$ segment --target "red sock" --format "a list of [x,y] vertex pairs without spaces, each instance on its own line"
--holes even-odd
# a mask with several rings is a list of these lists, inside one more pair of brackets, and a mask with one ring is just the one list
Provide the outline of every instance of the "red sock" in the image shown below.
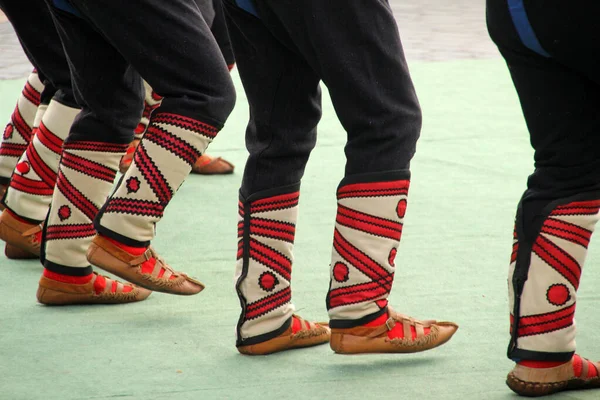
[[[105,290],[107,283],[107,278],[101,275],[97,275],[97,277],[94,283],[94,289],[97,295]],[[111,293],[115,293],[117,289],[118,282],[114,280],[110,279],[111,285]],[[123,293],[127,293],[133,291],[133,286],[124,284]]]
[[[131,254],[137,256],[144,254],[148,247],[135,247],[126,245],[119,242],[109,237],[104,236],[102,237],[118,247]],[[151,274],[154,270],[156,263],[156,258],[152,258],[142,263],[142,273],[147,274]],[[162,277],[166,271],[163,267],[158,274],[158,278]],[[176,278],[173,274],[170,278],[170,280]]]
[[552,368],[566,363],[567,362],[559,361],[547,361],[527,360],[522,360],[516,364],[530,368]]
[[[293,316],[292,319],[292,333],[295,334],[301,330],[302,330],[302,321],[298,318],[295,316]],[[310,325],[309,321],[304,321],[306,330],[307,329],[310,329]]]
[[[584,359],[576,354],[572,357],[573,365],[574,376],[587,379],[597,377],[599,374],[597,369],[595,365],[591,361]],[[545,361],[527,360],[523,360],[517,363],[525,367],[534,368],[551,368],[559,366],[568,362],[560,361]],[[587,375],[584,377],[581,376],[583,371],[583,363],[587,363]]]
[[[82,276],[74,276],[61,274],[57,273],[44,269],[43,276],[49,279],[64,283],[77,284],[85,284],[89,282],[94,277],[94,272],[88,275]],[[94,291],[98,294],[104,291],[107,281],[105,277],[98,274],[94,284]],[[123,293],[131,292],[134,288],[129,285],[124,285]],[[117,281],[110,280],[112,283],[111,292],[116,292],[117,286]]]
[[[404,330],[402,324],[397,323],[392,329],[387,332],[388,338],[393,339],[397,338],[400,339],[404,338]],[[362,326],[371,327],[376,327],[385,324],[389,317],[387,313],[382,315],[376,319]],[[414,340],[416,339],[417,335],[415,327],[411,326],[411,339]],[[425,327],[424,330],[425,335],[430,334],[430,328]]]
[[49,279],[64,283],[79,284],[85,284],[89,282],[93,277],[93,273],[83,276],[77,276],[67,275],[56,273],[47,269],[44,269],[43,276]]
[[146,251],[147,247],[139,247],[129,246],[121,243],[113,239],[106,236],[102,236],[103,238],[122,249],[131,254],[136,256],[141,255]]

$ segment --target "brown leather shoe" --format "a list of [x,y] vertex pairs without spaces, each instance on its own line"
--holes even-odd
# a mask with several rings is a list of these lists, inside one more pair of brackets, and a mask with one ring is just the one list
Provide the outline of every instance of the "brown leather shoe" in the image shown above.
[[[373,327],[361,326],[341,329],[337,328],[331,328],[331,340],[330,344],[333,351],[339,354],[382,353],[413,353],[428,350],[439,346],[447,342],[458,329],[458,325],[451,322],[438,322],[433,320],[421,321],[395,312],[390,309],[388,319],[385,324]],[[387,332],[393,329],[396,324],[403,324],[404,338],[389,339]],[[412,338],[412,328],[418,334],[414,340],[405,338]],[[425,334],[425,328],[430,328],[429,334]]]
[[15,246],[11,245],[7,243],[5,246],[5,254],[8,259],[20,260],[33,259],[39,259],[39,256],[37,255],[21,249]]
[[11,245],[28,252],[39,258],[42,226],[23,222],[18,219],[8,210],[4,210],[0,215],[0,239]]
[[[575,354],[569,362],[553,368],[531,368],[518,365],[508,374],[506,382],[510,389],[519,395],[531,397],[536,397],[548,395],[562,391],[585,389],[600,388],[600,377],[597,375],[600,370],[600,363],[595,363],[590,361]],[[588,378],[590,372],[592,377]],[[595,367],[596,371],[592,371]]]
[[[330,338],[330,330],[325,324],[309,322],[294,314],[294,320],[288,329],[278,336],[272,339],[256,344],[238,347],[238,351],[242,354],[249,355],[264,355],[286,350],[297,348],[301,348],[314,346],[328,342]],[[293,333],[293,329],[294,323],[299,324],[300,329]]]
[[[93,278],[87,284],[82,284],[64,283],[42,276],[39,282],[39,286],[37,292],[37,298],[40,303],[48,305],[98,304],[118,304],[136,302],[144,300],[151,294],[151,291],[128,284],[122,283],[94,273]],[[98,280],[104,280],[104,289],[98,293],[94,287]],[[131,291],[126,292],[124,288],[131,288]]]
[[2,200],[6,192],[8,186],[6,185],[0,184],[0,211],[3,211],[5,208],[3,204],[2,205]]
[[228,161],[220,157],[213,157],[207,154],[203,154],[195,163],[192,168],[192,173],[204,175],[228,174],[232,174],[234,171],[234,165]]
[[[161,259],[150,246],[142,256],[132,255],[98,234],[93,240],[87,252],[87,258],[90,263],[144,288],[155,291],[180,295],[193,295],[202,291],[205,287],[202,283],[180,272],[176,272]],[[157,260],[152,273],[142,273],[142,263],[153,258]],[[159,277],[161,270],[165,270],[163,275]]]

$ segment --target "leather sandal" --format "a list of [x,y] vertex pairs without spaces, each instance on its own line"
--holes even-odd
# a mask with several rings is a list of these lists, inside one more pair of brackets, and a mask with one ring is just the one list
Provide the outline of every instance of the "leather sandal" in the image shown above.
[[[333,351],[339,354],[382,353],[412,353],[424,351],[437,347],[447,342],[458,329],[458,325],[452,322],[440,322],[433,320],[420,321],[408,316],[397,313],[388,308],[389,317],[385,323],[376,327],[359,326],[351,328],[332,328],[330,345]],[[391,339],[387,335],[397,324],[401,324],[403,329],[404,337]],[[413,340],[413,329],[417,334]],[[425,334],[425,328],[429,328],[429,332]]]
[[[151,293],[151,291],[128,284],[113,280],[108,277],[99,275],[95,272],[93,277],[88,283],[82,284],[64,283],[42,276],[39,282],[37,293],[37,298],[40,303],[48,305],[100,304],[118,304],[135,302],[145,300]],[[104,283],[104,288],[99,291],[96,287],[100,287]]]
[[[23,222],[18,219],[8,210],[4,210],[0,215],[0,239],[4,241],[9,245],[13,246],[32,254],[39,259],[40,252],[41,238],[43,226],[42,224],[36,225]],[[5,253],[8,255],[11,249],[5,248]]]
[[600,379],[598,372],[600,369],[600,363],[595,363],[575,354],[569,362],[552,368],[530,368],[517,364],[512,371],[508,374],[506,382],[510,389],[520,395],[530,397],[536,397],[548,395],[562,391],[600,388]]
[[39,255],[34,254],[7,243],[5,245],[5,255],[8,259],[21,260],[35,259],[39,259]]
[[228,161],[220,157],[213,157],[207,154],[203,154],[195,163],[192,168],[192,173],[204,175],[231,174],[234,172],[234,165]]
[[[326,324],[311,322],[307,321],[296,315],[292,315],[293,320],[289,328],[278,336],[261,343],[243,346],[238,346],[238,350],[241,354],[250,355],[264,355],[291,349],[309,347],[327,343],[330,338],[330,329]],[[294,324],[299,325],[301,328],[294,333]]]
[[[202,291],[206,287],[202,283],[180,272],[175,271],[150,247],[140,256],[130,254],[102,236],[96,235],[92,241],[87,253],[87,258],[90,263],[135,284],[150,290],[179,295],[193,295]],[[152,259],[156,260],[153,271],[149,273],[142,272],[142,264]]]

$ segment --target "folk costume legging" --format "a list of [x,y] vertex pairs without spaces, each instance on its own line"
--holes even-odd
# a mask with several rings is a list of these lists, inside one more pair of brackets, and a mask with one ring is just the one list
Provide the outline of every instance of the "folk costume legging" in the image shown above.
[[236,285],[242,309],[237,331],[237,346],[249,345],[273,338],[289,328],[294,310],[291,300],[291,285],[294,239],[300,199],[300,184],[308,158],[316,142],[317,126],[321,116],[321,80],[328,88],[337,114],[348,135],[345,150],[347,161],[343,179],[337,191],[338,208],[332,253],[330,290],[326,301],[332,327],[354,326],[371,321],[387,311],[387,297],[391,289],[395,269],[394,262],[401,234],[410,177],[409,164],[414,153],[421,126],[420,109],[408,70],[394,17],[387,1],[364,1],[277,0],[235,1],[225,0],[227,20],[240,74],[250,105],[250,119],[246,134],[246,144],[249,154],[240,191]]
[[575,350],[575,312],[577,291],[591,236],[600,215],[600,119],[597,114],[600,104],[600,80],[598,74],[600,63],[599,45],[596,39],[596,16],[600,9],[598,4],[586,3],[585,7],[553,0],[544,2],[513,0],[487,1],[488,30],[507,63],[520,100],[534,150],[534,170],[527,182],[527,188],[518,206],[509,272],[509,298],[511,333],[508,356],[516,362],[523,359],[536,360],[569,361]]

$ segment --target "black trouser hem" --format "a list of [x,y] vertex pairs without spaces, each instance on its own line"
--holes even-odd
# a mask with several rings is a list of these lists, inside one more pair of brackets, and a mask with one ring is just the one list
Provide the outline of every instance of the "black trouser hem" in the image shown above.
[[373,321],[380,317],[382,315],[388,313],[388,308],[386,307],[377,312],[366,316],[356,320],[330,320],[329,323],[330,328],[341,329],[353,328],[354,327],[364,325]]
[[243,339],[238,339],[236,343],[237,348],[238,347],[258,344],[267,341],[276,337],[280,335],[284,332],[291,326],[293,317],[290,317],[281,327],[271,332],[252,337]]
[[519,362],[523,360],[542,361],[563,361],[567,362],[572,358],[575,353],[573,352],[543,352],[528,350],[519,349],[517,348],[509,353],[509,358],[515,362]]
[[44,264],[44,268],[52,272],[64,275],[75,276],[86,276],[93,273],[93,270],[91,266],[88,266],[83,268],[66,266],[49,261],[46,259],[43,264]]
[[94,226],[96,230],[100,235],[105,236],[127,246],[142,248],[146,248],[150,245],[150,241],[138,241],[125,236],[115,232],[107,228],[102,226],[96,219],[94,222]]

